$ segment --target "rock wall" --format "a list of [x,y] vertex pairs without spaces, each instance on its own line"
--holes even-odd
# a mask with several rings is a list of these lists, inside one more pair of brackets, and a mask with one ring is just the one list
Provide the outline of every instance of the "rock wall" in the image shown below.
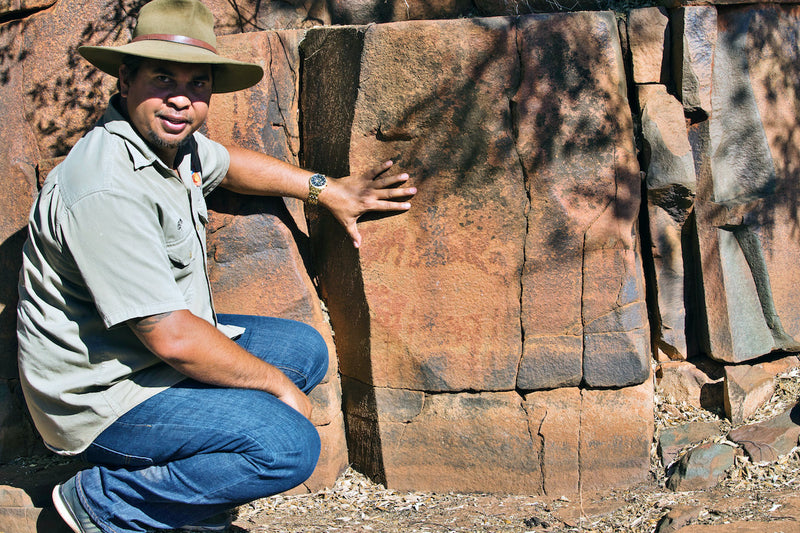
[[[364,245],[355,251],[331,218],[296,201],[249,198],[221,192],[210,198],[209,265],[219,311],[280,315],[312,323],[328,338],[332,370],[314,394],[314,420],[323,438],[323,456],[305,491],[330,485],[349,462],[393,488],[517,492],[556,495],[628,485],[647,479],[653,435],[653,363],[707,358],[729,366],[784,350],[799,351],[800,313],[791,290],[797,283],[797,126],[798,7],[790,4],[651,7],[615,15],[609,11],[539,14],[533,2],[330,2],[211,2],[223,53],[262,63],[269,75],[252,90],[214,97],[207,132],[214,139],[239,143],[335,176],[362,171],[389,158],[420,188],[411,211],[399,216],[371,217],[361,223]],[[78,58],[76,48],[85,42],[112,44],[127,41],[134,14],[144,1],[20,1],[0,6],[0,138],[8,148],[0,154],[2,224],[0,238],[0,462],[41,450],[20,397],[15,360],[16,280],[27,212],[40,180],[100,114],[114,83]]]

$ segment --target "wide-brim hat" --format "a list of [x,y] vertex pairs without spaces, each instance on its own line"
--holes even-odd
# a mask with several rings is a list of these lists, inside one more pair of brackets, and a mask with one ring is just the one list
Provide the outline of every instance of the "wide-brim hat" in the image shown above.
[[151,59],[194,64],[209,64],[212,68],[212,92],[217,93],[233,92],[253,86],[263,78],[263,69],[259,65],[221,57],[216,50],[216,36],[213,31],[214,19],[207,7],[197,0],[153,0],[141,8],[131,42],[121,46],[82,46],[78,50],[81,55],[101,71],[116,77],[125,55]]

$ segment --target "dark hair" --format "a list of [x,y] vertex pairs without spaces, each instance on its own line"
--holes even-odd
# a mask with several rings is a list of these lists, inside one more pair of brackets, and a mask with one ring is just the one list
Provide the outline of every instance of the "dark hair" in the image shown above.
[[[136,56],[125,54],[122,58],[121,64],[126,67],[127,72],[130,79],[134,79],[144,61],[144,58]],[[121,90],[119,79],[117,81],[117,89],[119,93]]]

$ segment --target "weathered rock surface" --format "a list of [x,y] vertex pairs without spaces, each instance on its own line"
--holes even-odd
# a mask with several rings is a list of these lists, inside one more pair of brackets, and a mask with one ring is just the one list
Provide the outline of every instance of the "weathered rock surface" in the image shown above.
[[775,382],[774,375],[768,372],[760,365],[748,365],[730,365],[725,367],[724,388],[724,404],[726,414],[733,424],[739,424],[755,413],[772,395],[775,389]]
[[723,407],[723,382],[721,377],[717,378],[704,371],[691,362],[681,361],[671,361],[661,363],[656,367],[656,388],[663,396],[672,398],[677,402],[684,402],[695,407],[715,411]]
[[718,422],[695,421],[679,426],[661,430],[658,439],[658,451],[661,462],[664,467],[668,467],[675,459],[680,451],[687,446],[699,443],[707,439],[717,436],[721,433],[721,426]]
[[[352,456],[391,486],[463,487],[482,478],[480,463],[455,458],[456,450],[417,449],[413,460],[397,441],[425,443],[435,435],[456,431],[453,441],[464,441],[462,430],[446,429],[430,402],[461,401],[462,391],[485,391],[469,401],[486,409],[484,416],[503,421],[505,440],[530,439],[517,395],[506,391],[572,386],[624,387],[644,382],[650,373],[641,266],[632,230],[638,207],[639,179],[633,148],[616,23],[609,14],[583,14],[391,24],[371,27],[310,30],[304,43],[304,125],[306,165],[332,174],[363,172],[385,159],[394,159],[396,171],[408,172],[419,190],[410,213],[361,223],[364,243],[357,253],[350,251],[341,231],[321,215],[312,225],[322,282],[336,335],[347,407],[361,405],[360,415],[347,412]],[[576,476],[542,478],[539,461],[528,452],[507,457],[492,491],[507,487],[547,490],[548,484],[574,491]],[[394,410],[430,406],[411,422],[383,423],[390,402],[379,399],[394,390]],[[481,437],[461,453],[468,456],[498,453]],[[582,480],[602,475],[585,449]],[[614,428],[633,442],[641,429]],[[591,52],[579,56],[566,53],[578,44]],[[476,424],[464,422],[464,431],[486,432]],[[570,457],[550,454],[546,460],[573,461]],[[352,102],[354,113],[343,115],[341,109]],[[624,477],[605,465],[611,479]],[[636,460],[618,472],[636,470]],[[435,42],[423,37],[433,32],[440,36]],[[428,392],[447,393],[428,400]]]
[[660,520],[656,528],[655,533],[672,533],[678,530],[684,526],[696,520],[699,516],[703,509],[701,507],[680,505],[673,508]]
[[673,56],[679,59],[673,63],[673,75],[680,99],[688,113],[697,114],[707,117],[711,111],[712,70],[714,53],[717,37],[717,9],[712,6],[687,6],[675,10],[671,18],[672,42],[675,49]]
[[[570,388],[530,393],[521,398],[516,392],[476,393],[432,393],[373,387],[344,377],[343,385],[351,448],[351,458],[357,466],[389,486],[403,491],[421,487],[436,491],[467,491],[510,492],[556,496],[577,494],[578,490],[595,491],[642,482],[647,478],[652,433],[641,430],[652,424],[652,389],[648,383],[619,390],[591,391]],[[614,420],[614,439],[608,439],[609,420]]]
[[631,9],[628,15],[628,38],[631,54],[631,59],[634,83],[640,84],[651,83],[665,83],[669,78],[669,53],[670,49],[669,18],[666,8],[658,7]]
[[777,416],[763,422],[743,426],[731,431],[727,436],[731,441],[741,445],[749,457],[755,462],[774,461],[786,454],[798,445],[798,438],[800,438],[800,403]]
[[713,487],[725,474],[726,470],[734,465],[735,448],[726,444],[708,443],[697,446],[684,455],[677,464],[675,470],[667,481],[667,487],[675,491],[696,490]]
[[698,191],[696,209],[708,338],[705,348],[714,359],[730,362],[746,361],[776,350],[800,351],[796,337],[800,332],[800,304],[792,293],[800,280],[800,271],[785,266],[793,264],[799,251],[795,237],[798,226],[797,200],[800,180],[800,168],[797,164],[800,142],[792,132],[796,129],[797,76],[785,74],[795,70],[798,61],[797,38],[799,13],[795,9],[775,5],[758,8],[719,10],[712,66],[707,64],[703,76],[712,82],[711,111],[704,146],[710,163],[698,175]]
[[642,145],[642,162],[645,172],[649,226],[650,256],[652,260],[651,282],[649,288],[652,294],[651,326],[654,354],[658,360],[685,360],[689,354],[687,343],[686,308],[693,302],[687,302],[684,262],[687,221],[692,211],[696,186],[696,180],[693,156],[684,117],[683,106],[672,96],[668,94],[665,85],[655,84],[638,86],[638,100],[641,111]]

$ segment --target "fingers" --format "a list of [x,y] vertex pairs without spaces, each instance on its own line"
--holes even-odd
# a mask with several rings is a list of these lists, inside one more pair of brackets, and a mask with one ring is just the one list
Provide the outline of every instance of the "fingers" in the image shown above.
[[371,169],[366,173],[371,179],[375,179],[386,171],[393,166],[393,161],[389,160],[377,165]]

